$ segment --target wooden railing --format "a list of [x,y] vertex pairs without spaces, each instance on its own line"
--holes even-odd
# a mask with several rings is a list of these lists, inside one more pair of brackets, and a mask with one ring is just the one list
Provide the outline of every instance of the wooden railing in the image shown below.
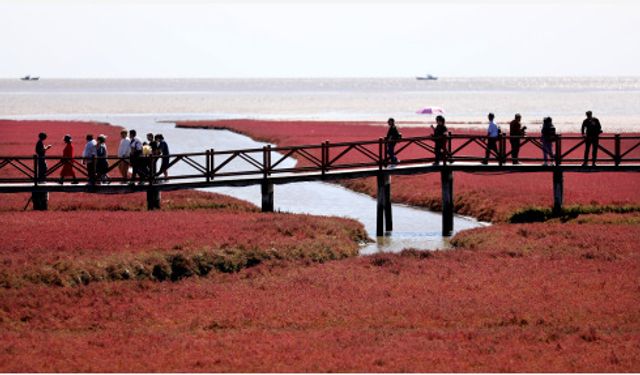
[[[142,175],[142,181],[151,184],[184,180],[195,180],[209,182],[215,179],[230,178],[268,177],[276,174],[295,173],[317,173],[324,174],[334,171],[353,169],[382,169],[390,166],[386,139],[374,140],[333,143],[326,141],[317,145],[309,145],[274,147],[269,145],[259,148],[217,151],[212,149],[196,153],[175,154],[168,156],[168,167],[169,177],[165,178],[158,170],[164,156],[140,157],[148,168]],[[54,156],[43,158],[49,164],[43,179],[39,177],[39,161],[37,156],[0,156],[0,184],[53,182],[58,180],[60,169],[66,164],[71,164],[80,182],[87,182],[89,178],[87,168],[80,157],[71,159]],[[625,136],[617,134],[599,136],[597,163],[612,167],[640,162],[640,136]],[[442,160],[447,163],[478,163],[484,159],[488,136],[470,135],[454,135],[450,133],[437,140],[445,144]],[[416,137],[396,140],[395,153],[401,161],[400,166],[422,165],[435,162],[435,137]],[[558,136],[554,139],[553,160],[556,165],[582,164],[585,139],[579,136]],[[514,137],[520,144],[519,161],[526,164],[542,163],[542,144],[539,136]],[[511,138],[501,134],[497,141],[497,152],[491,150],[490,161],[502,166],[512,158]],[[124,182],[116,168],[125,160],[115,157],[108,157],[110,182]],[[172,173],[177,165],[185,166],[188,172]],[[285,166],[286,161],[295,162],[294,167]]]

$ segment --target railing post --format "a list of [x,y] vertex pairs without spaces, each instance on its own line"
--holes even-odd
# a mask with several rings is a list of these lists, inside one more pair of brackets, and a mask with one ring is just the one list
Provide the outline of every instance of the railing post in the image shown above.
[[326,168],[327,172],[329,171],[331,166],[330,151],[331,147],[330,146],[330,141],[328,140],[325,141],[326,147]]
[[273,183],[267,179],[270,174],[271,158],[270,159],[271,151],[271,145],[267,145],[263,147],[263,177],[264,179],[261,184],[262,206],[262,212],[273,212],[274,208],[274,196]]
[[615,144],[615,159],[614,157],[615,166],[619,166],[621,162],[621,143],[620,134],[615,134],[614,138]]
[[34,177],[33,182],[34,180],[34,186],[38,186],[39,172],[38,164],[37,155],[33,155],[33,163]]
[[215,177],[215,173],[213,172],[216,168],[216,160],[215,158],[216,152],[214,149],[210,149],[209,152],[209,153],[211,156],[211,163],[210,161],[211,167],[211,179],[213,180]]
[[263,175],[265,179],[270,175],[271,155],[271,145],[267,145],[263,147]]
[[211,157],[210,150],[206,150],[205,154],[206,160],[206,172],[205,179],[206,177],[206,182],[210,182],[211,168],[211,164],[210,159]]
[[[96,172],[97,174],[96,165],[96,157],[95,155],[88,159],[86,167],[87,167],[87,172],[88,182],[91,186],[95,185],[96,181]],[[139,174],[140,182],[144,181],[143,180],[143,174]],[[142,159],[137,159],[140,160]]]
[[506,152],[505,147],[506,149],[506,144],[505,140],[506,140],[504,133],[500,133],[498,141],[499,145],[498,152],[499,150],[498,159],[499,166],[502,166],[504,161],[506,158]]
[[321,143],[321,172],[324,176],[327,170],[327,160],[328,162],[327,153],[328,141],[325,140],[325,141]]
[[562,162],[562,136],[558,134],[556,137],[555,148],[555,163],[558,167]]
[[384,144],[384,138],[380,137],[378,141],[378,163],[379,171],[380,169],[381,171],[386,163],[387,154],[386,156],[386,148]]
[[150,164],[150,169],[149,184],[152,185],[154,184],[156,176],[157,164],[156,166],[157,159],[156,155],[151,155],[149,156]]
[[453,164],[452,145],[452,133],[448,131],[447,136],[447,149],[445,155],[443,155],[443,164],[446,165],[447,160],[449,160],[451,165],[452,162]]

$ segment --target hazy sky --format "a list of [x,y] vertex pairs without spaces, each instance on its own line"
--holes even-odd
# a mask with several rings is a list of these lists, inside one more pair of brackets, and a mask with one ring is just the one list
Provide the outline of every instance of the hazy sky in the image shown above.
[[449,76],[640,75],[640,1],[580,2],[573,1],[511,2],[503,1],[403,2],[381,1],[314,2],[236,1],[62,1],[0,0],[0,77],[12,78],[28,74],[50,77],[288,77],[395,77],[431,74]]

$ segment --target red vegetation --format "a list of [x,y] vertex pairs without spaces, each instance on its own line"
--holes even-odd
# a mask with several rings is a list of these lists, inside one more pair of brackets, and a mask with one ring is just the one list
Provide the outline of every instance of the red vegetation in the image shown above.
[[[285,214],[260,214],[252,204],[217,194],[188,191],[162,193],[162,210],[151,212],[145,210],[145,197],[144,193],[116,195],[51,193],[49,212],[21,212],[27,205],[29,194],[4,194],[0,204],[0,237],[4,239],[0,251],[3,267],[0,271],[0,286],[20,286],[25,281],[62,285],[71,285],[96,281],[136,278],[161,280],[189,274],[206,275],[212,270],[235,271],[270,259],[301,259],[309,261],[322,261],[356,255],[358,250],[358,242],[367,239],[362,225],[352,220]],[[66,122],[30,122],[4,121],[0,124],[2,150],[28,155],[35,141],[22,139],[46,130],[50,139],[62,139],[64,134],[104,133],[108,135],[113,149],[117,147],[120,129],[101,124]]]
[[[384,254],[302,267],[274,267],[268,263],[234,274],[213,274],[206,278],[193,278],[177,283],[129,282],[92,284],[77,288],[55,288],[40,286],[0,291],[0,371],[169,372],[508,372],[637,372],[640,368],[640,321],[638,284],[640,257],[633,243],[640,233],[638,224],[628,224],[616,229],[610,225],[586,223],[499,225],[466,233],[458,240],[466,249],[430,253],[407,251],[400,255]],[[639,215],[608,215],[608,221],[635,222]]]
[[[514,212],[527,207],[548,207],[552,205],[552,176],[548,173],[530,173],[503,175],[456,173],[454,177],[455,210],[459,213],[476,217],[482,220],[499,221],[508,220]],[[245,134],[257,139],[283,146],[310,144],[316,145],[329,139],[332,143],[352,141],[375,140],[386,135],[386,128],[379,124],[356,122],[342,122],[225,120],[221,121],[202,121],[181,123],[182,126],[225,128]],[[591,174],[565,173],[565,205],[640,205],[637,186],[640,182],[640,176],[636,173],[597,173]],[[395,201],[439,210],[441,202],[439,174],[410,176],[394,176],[392,183],[392,196]],[[376,192],[375,179],[343,180],[345,186],[374,196]],[[431,135],[431,129],[412,127],[404,127],[399,124],[404,137],[415,137]],[[530,146],[521,149],[521,158],[532,157],[541,158],[541,151]],[[411,148],[398,155],[401,160],[423,156],[417,148]],[[363,161],[363,156],[352,152],[351,158],[343,161]],[[479,146],[472,146],[468,154],[483,155]],[[582,158],[583,147],[579,147],[569,157]],[[628,156],[640,158],[640,147]],[[472,133],[467,130],[452,129],[455,134]],[[570,147],[570,140],[562,144],[566,151]],[[602,144],[612,150],[611,141]],[[302,159],[298,162],[305,166],[306,161]],[[624,144],[623,149],[631,145]]]
[[[121,211],[147,211],[146,193],[116,194],[63,193],[49,193],[49,211],[84,211],[88,210]],[[213,208],[226,208],[241,211],[257,211],[256,207],[247,202],[219,194],[184,190],[180,191],[161,192],[162,210]],[[24,209],[30,198],[30,193],[19,193],[17,194],[3,194],[0,203],[0,212],[7,211],[19,211]]]
[[64,146],[63,137],[67,134],[71,134],[77,155],[80,155],[86,142],[85,138],[87,134],[93,134],[95,139],[100,133],[107,136],[107,145],[110,150],[116,151],[120,140],[120,128],[104,123],[77,121],[41,121],[31,120],[27,121],[11,120],[0,120],[0,156],[32,156],[35,152],[35,145],[38,140],[38,133],[43,132],[48,133],[45,143],[54,145],[46,154],[61,156]]
[[[4,266],[0,282],[11,284],[23,278],[57,284],[75,283],[78,272],[89,272],[87,281],[104,279],[102,272],[110,266],[133,267],[133,263],[154,263],[156,258],[164,254],[191,257],[225,254],[235,256],[251,253],[257,263],[271,258],[290,259],[305,259],[321,261],[356,255],[358,251],[358,241],[366,238],[364,231],[358,223],[345,219],[312,217],[307,215],[244,213],[236,211],[181,210],[175,211],[140,212],[112,211],[42,212],[13,212],[0,214],[3,225],[0,229],[0,236],[5,239],[0,254]],[[228,270],[233,271],[245,267],[245,263],[231,266]],[[148,278],[150,272],[141,270],[140,278]]]
[[[52,200],[50,212],[20,212],[26,196],[3,195],[0,207],[0,372],[640,372],[640,294],[638,290],[640,213],[583,215],[564,223],[555,221],[538,224],[501,224],[459,233],[452,241],[457,250],[429,252],[407,250],[402,253],[347,258],[339,262],[321,262],[355,254],[363,227],[352,221],[296,215],[258,213],[253,206],[230,198],[200,192],[163,192],[163,209],[155,212],[143,211],[145,197],[138,194],[111,196],[61,194]],[[457,209],[479,210],[496,218],[530,198],[548,197],[548,188],[534,178],[509,185],[503,176],[472,176],[456,175],[456,194],[477,199],[478,206]],[[434,176],[420,176],[413,180],[394,177],[394,191],[417,201],[439,195]],[[593,184],[577,198],[584,204],[607,203],[624,196],[626,183],[633,186],[635,175],[612,175],[607,178],[618,190],[606,198],[604,188]],[[473,177],[495,188],[477,191]],[[515,191],[526,196],[510,207]],[[600,174],[577,179],[586,185]],[[638,195],[629,190],[628,201],[635,204]]]
[[[94,134],[94,139],[100,134],[104,134],[108,137],[106,144],[111,155],[115,155],[120,141],[120,128],[101,123],[74,121],[28,121],[0,120],[0,156],[23,156],[32,157],[35,153],[35,146],[40,132],[47,132],[47,138],[44,143],[54,146],[47,151],[47,156],[61,156],[65,145],[62,138],[67,134],[71,134],[73,142],[75,156],[81,156],[86,142],[85,138],[87,134]],[[16,169],[9,166],[0,169],[0,177],[24,177],[24,175]],[[52,177],[59,177],[58,172]]]

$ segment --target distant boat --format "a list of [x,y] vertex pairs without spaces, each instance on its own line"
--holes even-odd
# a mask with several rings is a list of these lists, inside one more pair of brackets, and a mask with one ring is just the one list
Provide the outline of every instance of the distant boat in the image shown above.
[[436,80],[439,78],[430,74],[429,74],[425,76],[421,76],[415,78],[418,80]]
[[40,77],[32,77],[29,75],[26,76],[19,79],[22,79],[20,80],[27,81],[35,81],[39,80]]

